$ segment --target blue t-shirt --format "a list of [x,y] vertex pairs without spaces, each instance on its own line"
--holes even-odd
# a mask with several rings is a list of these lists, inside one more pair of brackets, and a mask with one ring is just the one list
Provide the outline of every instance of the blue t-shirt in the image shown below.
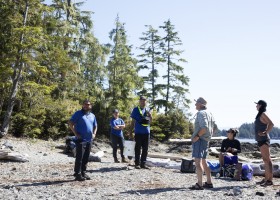
[[[135,121],[135,134],[149,134],[150,132],[150,125],[146,126],[144,126],[140,123],[143,117],[147,116],[147,112],[146,108],[141,109],[140,107],[139,107],[135,107],[132,112],[130,117],[134,119]],[[140,113],[139,108],[140,108],[141,112],[142,112],[142,114]]]
[[80,111],[75,112],[71,118],[70,120],[73,124],[74,122],[74,127],[76,131],[81,137],[84,142],[89,142],[92,140],[92,136],[94,128],[97,127],[97,123],[95,115],[92,113],[91,112],[87,113],[82,110],[78,110]]
[[125,125],[124,121],[120,118],[117,118],[117,119],[113,117],[110,122],[111,129],[111,133],[119,137],[123,137],[123,131],[121,130],[117,130],[113,128],[116,126],[121,125]]

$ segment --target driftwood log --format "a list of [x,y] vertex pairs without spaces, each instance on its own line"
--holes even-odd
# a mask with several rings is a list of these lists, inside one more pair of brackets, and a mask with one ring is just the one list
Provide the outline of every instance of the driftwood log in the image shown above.
[[[238,155],[238,160],[242,162],[255,163],[263,163],[263,160],[261,159],[256,159],[248,158]],[[220,153],[220,147],[210,147],[209,149],[209,153],[210,155],[218,157]],[[280,159],[280,157],[274,157],[270,159],[273,161],[279,161]],[[260,156],[260,153],[258,152],[254,152],[254,155]]]
[[13,152],[9,149],[0,149],[0,160],[8,160],[22,162],[27,162],[29,161],[27,157],[18,153],[14,152]]
[[159,154],[154,154],[148,153],[148,157],[153,158],[169,159],[172,160],[180,160],[184,157],[178,156],[165,155]]

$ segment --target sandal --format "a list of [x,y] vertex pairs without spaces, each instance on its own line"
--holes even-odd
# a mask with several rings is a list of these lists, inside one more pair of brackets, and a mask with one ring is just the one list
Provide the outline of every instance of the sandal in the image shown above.
[[273,182],[269,180],[267,180],[263,183],[259,185],[264,187],[268,186],[272,186],[273,184]]
[[189,188],[189,189],[194,190],[204,190],[204,188],[197,183],[196,184],[190,187]]
[[206,182],[203,184],[204,189],[205,188],[213,188],[213,184],[211,182],[210,184]]

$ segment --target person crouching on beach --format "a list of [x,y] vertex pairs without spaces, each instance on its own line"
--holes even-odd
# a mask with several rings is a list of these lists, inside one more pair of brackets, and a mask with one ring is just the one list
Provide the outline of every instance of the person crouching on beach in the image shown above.
[[254,102],[257,104],[256,107],[258,111],[254,124],[255,124],[255,138],[257,142],[264,162],[265,170],[265,177],[262,181],[255,183],[264,186],[268,186],[273,185],[272,178],[273,180],[273,174],[272,163],[270,155],[270,147],[269,149],[270,144],[270,140],[269,133],[272,129],[274,125],[272,121],[270,119],[265,112],[266,112],[267,103],[263,100],[259,100],[258,102]]
[[237,156],[237,154],[241,152],[241,146],[239,140],[235,139],[236,136],[238,132],[238,130],[233,128],[230,128],[227,132],[227,138],[222,141],[221,148],[221,154],[220,152],[219,158],[220,166],[223,166],[224,164],[224,156],[230,156],[228,157]]
[[[196,171],[197,175],[198,182],[194,185],[189,188],[189,189],[194,190],[202,190],[205,188],[213,188],[213,185],[211,179],[211,173],[210,169],[207,164],[206,157],[208,153],[209,143],[209,142],[214,131],[214,127],[215,125],[214,120],[210,112],[206,111],[206,105],[207,103],[204,98],[200,97],[196,100],[196,104],[195,104],[197,112],[194,127],[195,125],[195,128],[191,138],[192,140],[192,150],[193,148],[192,156],[195,160]],[[207,177],[207,181],[203,184],[202,181],[203,175],[203,171],[205,172]]]

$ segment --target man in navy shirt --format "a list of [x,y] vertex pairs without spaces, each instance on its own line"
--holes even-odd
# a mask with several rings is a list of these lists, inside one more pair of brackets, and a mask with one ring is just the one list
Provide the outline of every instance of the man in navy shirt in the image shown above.
[[[147,169],[149,168],[145,165],[148,153],[148,149],[150,134],[150,124],[152,120],[152,116],[150,112],[150,110],[147,110],[146,105],[146,99],[144,96],[140,96],[139,102],[139,106],[135,107],[133,110],[131,114],[132,122],[131,127],[134,127],[134,130],[135,136],[134,136],[136,144],[135,145],[135,168],[138,169],[142,168]],[[131,132],[131,137],[133,137],[132,130]],[[142,155],[141,152],[141,147],[142,149]],[[140,158],[140,153],[141,155],[141,161]]]
[[69,124],[70,128],[75,135],[76,137],[76,157],[74,171],[75,180],[82,181],[87,180],[85,179],[90,180],[90,177],[85,173],[87,166],[88,160],[90,153],[92,145],[92,140],[95,138],[97,130],[97,123],[95,115],[91,112],[92,106],[89,100],[84,100],[81,110],[75,112],[73,116],[71,118],[69,122]]
[[119,144],[120,149],[120,153],[122,158],[122,162],[127,162],[123,154],[124,149],[123,140],[124,142],[123,131],[121,131],[125,128],[125,124],[123,120],[120,118],[119,117],[119,111],[116,109],[114,109],[113,112],[113,117],[110,122],[111,130],[111,136],[113,151],[114,162],[117,163],[121,162],[117,159],[117,148]]

